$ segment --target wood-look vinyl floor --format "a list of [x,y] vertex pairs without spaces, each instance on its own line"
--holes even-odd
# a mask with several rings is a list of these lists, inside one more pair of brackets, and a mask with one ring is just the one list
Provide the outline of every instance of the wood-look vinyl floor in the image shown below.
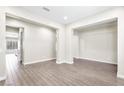
[[124,80],[120,79],[116,77],[117,70],[117,66],[115,65],[103,63],[92,61],[78,59],[74,59],[75,63],[73,64],[57,64],[56,65],[55,60],[51,61],[38,63],[30,65],[23,66],[18,63],[16,58],[11,56],[10,59],[8,56],[7,63],[7,71],[8,75],[6,80],[0,82],[0,85],[11,86],[111,86],[124,85]]

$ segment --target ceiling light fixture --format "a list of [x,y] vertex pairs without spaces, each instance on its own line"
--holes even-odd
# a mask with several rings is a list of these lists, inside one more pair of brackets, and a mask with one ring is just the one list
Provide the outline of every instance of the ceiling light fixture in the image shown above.
[[64,16],[64,20],[67,20],[69,18],[66,16]]

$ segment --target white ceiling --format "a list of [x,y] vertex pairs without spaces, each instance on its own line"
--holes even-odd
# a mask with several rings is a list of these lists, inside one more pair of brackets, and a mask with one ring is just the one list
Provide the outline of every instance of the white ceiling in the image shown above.
[[[55,21],[59,23],[66,24],[71,23],[78,20],[82,19],[86,17],[94,14],[100,12],[113,8],[114,7],[108,6],[45,6],[49,9],[51,10],[48,12],[42,9],[44,8],[41,6],[19,6],[29,11],[38,15],[40,15],[51,20]],[[64,16],[66,16],[69,18],[66,20],[64,20]]]

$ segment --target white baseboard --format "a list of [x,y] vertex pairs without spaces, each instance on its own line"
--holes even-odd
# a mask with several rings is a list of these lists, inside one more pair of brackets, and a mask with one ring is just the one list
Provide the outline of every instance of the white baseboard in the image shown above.
[[66,62],[65,61],[56,61],[57,64],[61,64]]
[[23,63],[23,65],[27,65],[32,64],[43,62],[54,60],[57,58],[51,58],[49,59],[37,60],[38,61],[29,62],[25,63],[27,62]]
[[124,75],[121,75],[117,74],[118,79],[119,78],[124,79]]
[[79,59],[90,60],[103,63],[113,64],[117,65],[117,63],[113,62],[107,62],[98,60],[87,58],[77,57],[73,57]]
[[4,77],[0,77],[0,81],[6,80],[6,76],[2,76]]
[[56,61],[57,64],[61,64],[64,63],[69,64],[73,64],[75,62],[71,61]]
[[71,61],[66,61],[67,64],[73,64],[75,62]]

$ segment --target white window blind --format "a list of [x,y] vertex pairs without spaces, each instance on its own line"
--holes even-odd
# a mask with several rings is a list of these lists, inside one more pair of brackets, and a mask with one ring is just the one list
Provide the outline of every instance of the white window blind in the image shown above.
[[18,49],[18,40],[16,39],[7,39],[6,42],[6,46],[7,50],[13,50]]

